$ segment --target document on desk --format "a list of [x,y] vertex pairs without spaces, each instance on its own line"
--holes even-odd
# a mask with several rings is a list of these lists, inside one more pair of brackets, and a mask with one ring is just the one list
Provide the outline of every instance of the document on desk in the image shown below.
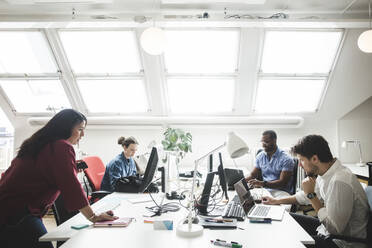
[[125,227],[127,226],[131,223],[133,218],[128,217],[124,217],[116,220],[110,221],[96,222],[92,225],[95,227]]

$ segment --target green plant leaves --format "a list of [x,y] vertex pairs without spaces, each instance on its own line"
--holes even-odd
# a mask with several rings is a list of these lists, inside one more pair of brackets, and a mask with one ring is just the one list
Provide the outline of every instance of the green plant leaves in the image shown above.
[[[164,140],[161,142],[163,146],[164,150],[171,151],[176,151],[178,155],[177,158],[177,162],[178,162],[184,157],[186,153],[191,152],[192,152],[192,134],[181,129],[167,128],[165,132],[164,133]],[[163,161],[163,163],[167,161],[166,157]]]

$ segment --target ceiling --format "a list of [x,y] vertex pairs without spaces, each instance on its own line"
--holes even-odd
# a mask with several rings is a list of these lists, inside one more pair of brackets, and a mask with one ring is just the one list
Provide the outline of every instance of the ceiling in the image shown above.
[[32,2],[36,0],[0,0],[0,20],[16,19],[21,20],[32,19],[36,19],[40,20],[53,18],[66,19],[98,19],[123,20],[137,16],[155,17],[158,19],[171,15],[176,19],[201,17],[206,11],[210,18],[224,17],[237,14],[246,18],[266,18],[280,12],[287,14],[289,19],[364,19],[368,18],[368,0],[266,0],[264,4],[247,4],[247,0],[236,1],[226,0],[216,0],[216,2],[226,1],[231,3],[208,3],[209,1],[199,1],[205,3],[192,3],[197,1],[192,0],[190,4],[162,4],[162,0],[112,0],[111,3],[96,3],[92,4],[76,3],[49,3],[27,4],[20,4],[20,2]]

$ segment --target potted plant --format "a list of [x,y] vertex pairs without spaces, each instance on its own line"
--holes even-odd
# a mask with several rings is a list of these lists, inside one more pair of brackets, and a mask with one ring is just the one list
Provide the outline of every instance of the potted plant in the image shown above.
[[[175,152],[174,153],[176,157],[176,164],[178,165],[180,161],[181,161],[188,152],[192,152],[192,137],[191,133],[190,133],[178,128],[177,129],[169,127],[164,133],[164,138],[161,143],[162,143],[163,147],[164,150],[170,152]],[[164,164],[169,159],[167,155],[163,160]]]

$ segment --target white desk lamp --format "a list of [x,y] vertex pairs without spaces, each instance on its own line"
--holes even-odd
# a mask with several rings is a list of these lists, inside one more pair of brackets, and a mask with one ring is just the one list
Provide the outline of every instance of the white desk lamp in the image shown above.
[[187,218],[187,224],[182,223],[177,226],[177,235],[185,237],[197,237],[203,233],[203,227],[200,225],[192,223],[193,219],[192,215],[194,204],[194,193],[196,177],[197,168],[200,162],[214,153],[218,151],[227,145],[227,150],[231,158],[237,158],[242,156],[247,153],[248,153],[249,149],[246,143],[238,136],[233,132],[229,132],[226,142],[209,152],[195,161],[194,173],[193,178],[192,184],[192,188],[189,199],[189,212]]
[[359,163],[355,163],[358,165],[356,166],[361,166],[361,167],[365,166],[365,163],[364,163],[362,158],[361,143],[359,140],[347,140],[342,142],[342,146],[343,148],[347,148],[348,144],[354,144],[354,146],[357,146],[359,151]]

